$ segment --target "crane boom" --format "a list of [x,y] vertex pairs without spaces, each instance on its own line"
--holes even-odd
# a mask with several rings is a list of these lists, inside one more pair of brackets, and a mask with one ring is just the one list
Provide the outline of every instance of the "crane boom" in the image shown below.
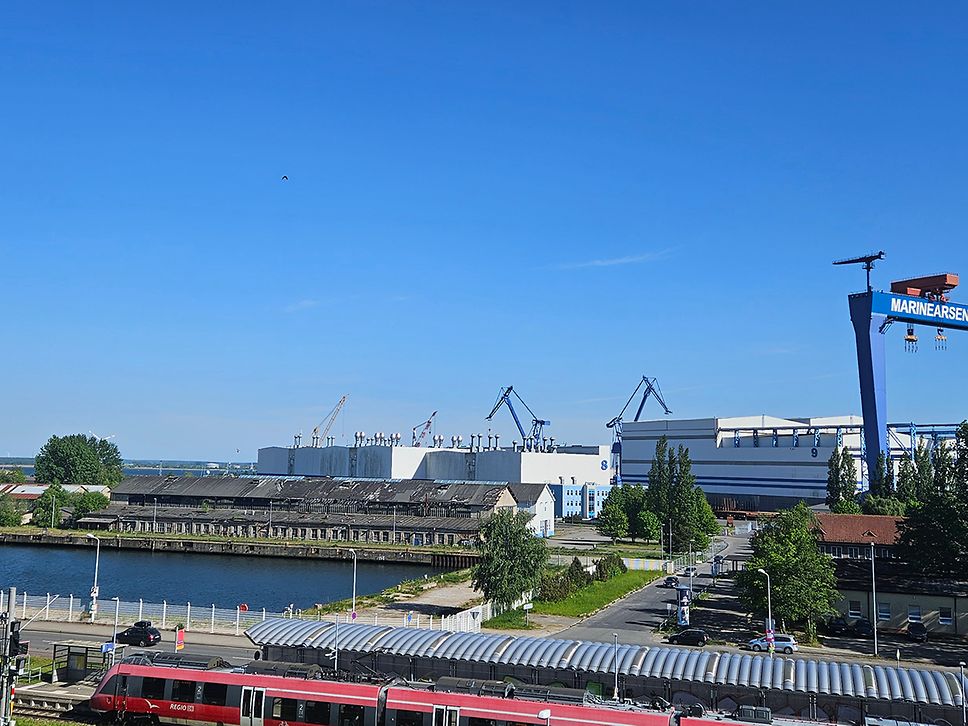
[[[321,440],[325,440],[329,433],[338,416],[346,402],[348,395],[343,395],[335,406],[322,422],[313,429],[312,436],[312,447],[318,447]],[[325,428],[320,432],[321,426]]]
[[[514,390],[512,385],[502,389],[494,406],[485,420],[491,421],[502,405],[506,405],[522,438],[522,443],[526,442],[529,437],[537,441],[541,440],[544,426],[551,426],[551,421],[538,418],[518,393]],[[532,417],[530,436],[525,430],[511,400],[513,394]]]
[[[417,447],[421,446],[424,438],[429,431],[438,412],[435,410],[427,420],[412,428],[412,446]],[[417,430],[422,427],[422,429],[418,437]]]
[[649,378],[643,375],[637,386],[630,396],[620,413],[606,424],[607,428],[612,428],[614,432],[614,438],[612,446],[612,462],[614,473],[613,484],[621,484],[622,427],[624,414],[640,390],[645,386],[642,397],[635,414],[634,421],[639,421],[642,412],[646,403],[651,395],[662,407],[666,415],[671,415],[672,411],[667,407],[658,384],[657,378]]

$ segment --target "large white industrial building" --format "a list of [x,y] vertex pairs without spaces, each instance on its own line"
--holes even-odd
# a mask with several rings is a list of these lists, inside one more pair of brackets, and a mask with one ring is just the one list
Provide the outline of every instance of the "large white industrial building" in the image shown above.
[[264,447],[258,451],[257,473],[263,475],[318,476],[407,480],[420,479],[451,481],[489,481],[548,485],[555,499],[554,506],[556,517],[595,518],[608,492],[613,474],[608,446],[556,447],[543,450],[523,450],[517,447],[505,448],[477,446],[448,448],[401,446],[388,437],[386,443],[351,446]]
[[836,446],[846,446],[856,458],[859,489],[866,476],[861,459],[861,416],[845,416],[814,418],[781,418],[769,416],[737,417],[675,420],[669,419],[623,423],[621,481],[647,484],[658,438],[666,436],[670,447],[686,446],[689,450],[694,475],[714,507],[729,510],[769,510],[801,501],[811,504],[824,502],[826,495],[827,461]]

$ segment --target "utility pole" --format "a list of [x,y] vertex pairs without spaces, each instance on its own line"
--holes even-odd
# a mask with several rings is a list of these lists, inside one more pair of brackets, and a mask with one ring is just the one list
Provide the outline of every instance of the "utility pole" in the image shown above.
[[12,694],[15,684],[16,653],[11,664],[9,651],[13,623],[15,618],[16,588],[11,586],[8,593],[7,612],[3,617],[2,630],[2,652],[0,652],[0,726],[12,726]]

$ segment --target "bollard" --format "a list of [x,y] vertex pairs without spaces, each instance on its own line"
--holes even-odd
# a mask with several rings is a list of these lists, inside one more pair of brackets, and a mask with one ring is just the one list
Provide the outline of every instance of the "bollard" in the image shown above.
[[162,622],[161,626],[163,630],[166,626],[167,606],[167,601],[163,600]]
[[[72,593],[69,597],[69,603],[68,622],[71,622],[73,619],[73,605],[74,597]],[[2,611],[2,608],[0,608],[0,611]]]
[[211,614],[211,623],[210,632],[214,634],[215,626],[215,611],[216,609],[215,604],[213,604]]
[[187,610],[186,617],[185,628],[184,628],[186,632],[190,630],[190,621],[191,605],[189,601],[187,604]]
[[235,633],[238,637],[240,629],[240,613],[241,611],[239,606],[237,606],[236,611],[236,616]]
[[138,619],[139,621],[143,620],[143,599],[139,598],[139,608]]

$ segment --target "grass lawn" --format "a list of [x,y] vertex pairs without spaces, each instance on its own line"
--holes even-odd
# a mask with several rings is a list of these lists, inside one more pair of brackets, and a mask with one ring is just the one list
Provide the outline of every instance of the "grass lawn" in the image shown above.
[[541,614],[581,617],[591,614],[625,595],[642,587],[663,574],[657,571],[632,570],[605,581],[596,581],[589,586],[561,601],[555,602],[535,601],[533,612]]
[[482,623],[483,628],[506,630],[522,630],[533,629],[534,626],[526,623],[526,619],[525,612],[520,609],[506,611],[506,612]]
[[16,715],[16,705],[14,708],[14,715],[18,726],[66,726],[64,724],[81,723],[65,719],[48,719],[20,716]]

